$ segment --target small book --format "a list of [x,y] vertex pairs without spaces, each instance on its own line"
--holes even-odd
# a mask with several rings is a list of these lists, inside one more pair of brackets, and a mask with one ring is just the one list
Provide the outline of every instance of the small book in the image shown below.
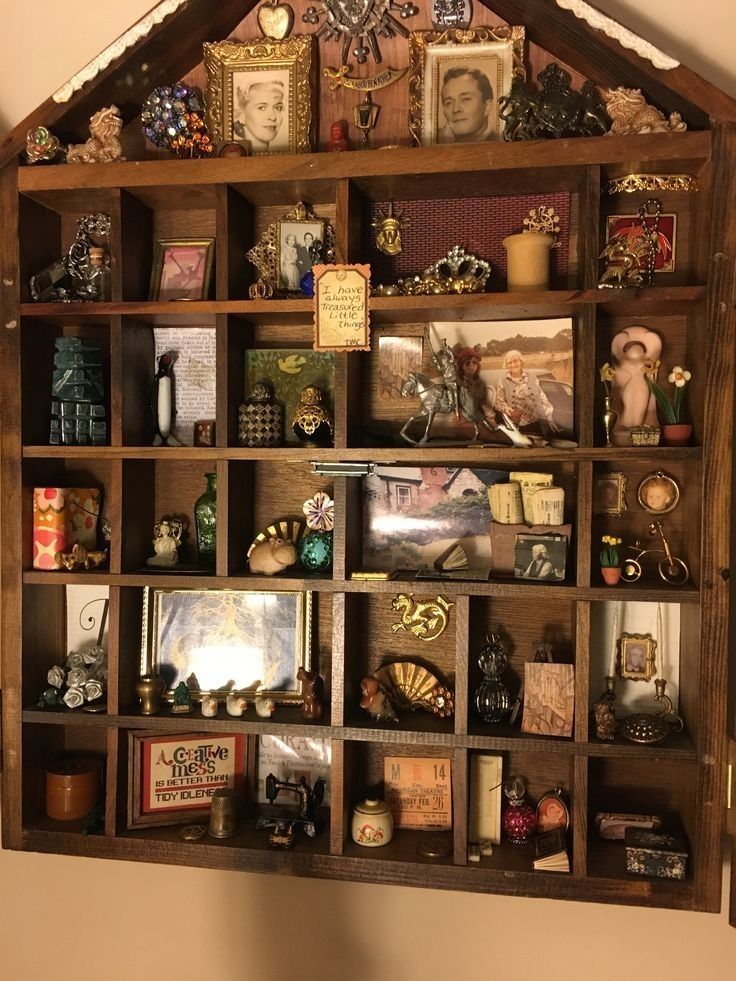
[[534,841],[535,849],[535,855],[533,866],[535,870],[554,872],[570,872],[570,863],[567,851],[565,833],[562,828],[556,828],[550,831],[537,835]]
[[490,485],[487,490],[491,512],[493,520],[501,524],[521,524],[524,520],[522,503],[521,486],[517,481],[510,483],[498,483]]

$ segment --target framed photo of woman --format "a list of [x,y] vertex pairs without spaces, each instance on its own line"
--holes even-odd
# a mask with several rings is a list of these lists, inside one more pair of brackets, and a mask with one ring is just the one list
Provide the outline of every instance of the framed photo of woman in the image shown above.
[[503,27],[480,27],[470,30],[426,31],[415,32],[410,35],[409,128],[416,143],[426,146],[438,144],[476,143],[502,139],[504,124],[498,113],[498,99],[510,93],[513,77],[524,78],[524,28],[519,26]]
[[207,77],[207,122],[213,142],[236,142],[247,146],[252,154],[311,152],[311,132],[313,117],[313,75],[312,38],[308,36],[293,36],[283,41],[258,40],[245,42],[225,41],[204,44],[204,60]]

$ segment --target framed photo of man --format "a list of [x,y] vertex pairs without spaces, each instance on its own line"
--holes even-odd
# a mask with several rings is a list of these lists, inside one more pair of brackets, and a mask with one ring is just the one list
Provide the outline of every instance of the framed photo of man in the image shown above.
[[498,99],[509,94],[513,77],[524,78],[524,28],[519,26],[493,28],[481,27],[466,31],[450,30],[442,32],[424,31],[410,34],[409,127],[415,142],[421,145],[477,143],[502,139],[504,124],[498,113]]
[[248,146],[252,154],[310,152],[314,93],[313,76],[312,37],[296,35],[282,41],[257,40],[245,42],[227,41],[204,43],[204,61],[207,74],[207,122],[213,142],[236,142]]

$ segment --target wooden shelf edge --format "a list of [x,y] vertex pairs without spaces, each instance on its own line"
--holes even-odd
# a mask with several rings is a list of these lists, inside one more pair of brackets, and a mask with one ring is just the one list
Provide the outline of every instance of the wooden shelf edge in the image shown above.
[[286,874],[351,881],[360,881],[426,888],[428,867],[431,871],[433,888],[523,896],[530,896],[694,910],[693,884],[690,880],[673,885],[663,880],[597,877],[579,879],[569,875],[489,869],[437,864],[427,861],[406,862],[382,860],[378,855],[360,858],[299,851],[299,845],[287,852],[239,847],[225,841],[218,843],[208,841],[192,843],[166,841],[159,838],[86,836],[80,834],[25,828],[23,832],[23,850],[28,851],[200,867],[223,870]]

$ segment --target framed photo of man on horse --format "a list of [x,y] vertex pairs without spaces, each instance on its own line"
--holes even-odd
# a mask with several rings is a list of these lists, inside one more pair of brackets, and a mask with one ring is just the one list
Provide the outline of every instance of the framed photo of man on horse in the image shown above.
[[490,442],[521,446],[544,445],[553,439],[574,440],[574,326],[571,318],[559,318],[554,320],[432,323],[427,328],[425,349],[426,372],[408,372],[400,392],[411,404],[411,412],[400,431],[401,438],[412,445]]

